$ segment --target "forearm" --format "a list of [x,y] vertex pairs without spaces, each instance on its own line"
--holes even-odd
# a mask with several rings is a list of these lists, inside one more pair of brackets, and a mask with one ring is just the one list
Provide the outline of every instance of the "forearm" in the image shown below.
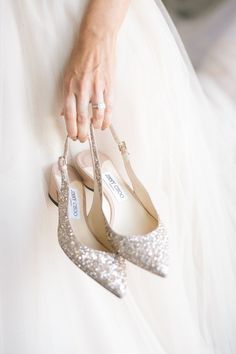
[[90,34],[98,38],[102,38],[108,34],[112,36],[116,36],[123,21],[129,6],[131,0],[90,0],[85,12],[81,24],[80,31],[81,35],[83,33]]

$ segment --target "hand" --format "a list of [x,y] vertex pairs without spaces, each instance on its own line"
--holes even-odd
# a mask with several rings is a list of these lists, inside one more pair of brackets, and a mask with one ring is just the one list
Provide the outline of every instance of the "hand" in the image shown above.
[[[113,85],[115,70],[115,56],[116,36],[114,33],[104,34],[100,37],[91,31],[83,31],[78,37],[75,43],[65,74],[63,86],[63,109],[67,132],[70,137],[75,140],[78,138],[81,142],[86,142],[89,129],[90,119],[92,119],[93,127],[99,129],[105,129],[110,125],[111,121],[113,98]],[[104,102],[106,106],[105,109],[93,109],[91,118],[91,108],[89,107],[90,101],[92,104]]]

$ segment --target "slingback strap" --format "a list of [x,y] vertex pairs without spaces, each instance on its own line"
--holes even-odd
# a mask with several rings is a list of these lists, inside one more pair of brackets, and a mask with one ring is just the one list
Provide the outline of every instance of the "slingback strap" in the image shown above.
[[66,139],[65,139],[63,155],[58,158],[58,167],[62,175],[62,177],[68,180],[67,162],[68,158],[69,142],[69,136],[67,135]]
[[121,141],[118,136],[112,124],[111,124],[109,128],[110,128],[111,133],[114,139],[117,144],[120,151],[122,155],[123,157],[123,155],[127,155],[129,154],[127,148],[125,141]]
[[97,196],[102,202],[102,197],[103,191],[102,184],[101,165],[96,141],[95,137],[94,128],[92,122],[90,122],[90,131],[88,139],[89,140],[90,152],[92,159],[93,170],[94,180],[94,197],[96,200]]
[[91,230],[95,234],[99,236],[99,234],[102,239],[106,238],[106,219],[102,209],[103,201],[103,192],[102,183],[101,166],[95,137],[94,130],[92,122],[90,122],[90,126],[88,139],[89,141],[90,153],[92,160],[93,171],[94,183],[94,188],[93,199],[91,207],[87,217],[88,223]]
[[119,139],[118,135],[115,130],[112,124],[111,124],[109,128],[113,138],[117,144],[122,157],[125,169],[130,180],[134,191],[140,200],[150,213],[152,215],[156,218],[158,217],[156,210],[149,195],[147,191],[141,182],[137,177],[131,165],[131,163],[129,157],[129,151],[128,153],[126,142],[120,139]]
[[[120,140],[113,126],[110,124],[110,130],[114,139],[117,144],[122,156],[124,165],[128,176],[132,184],[133,189],[135,193],[140,200],[150,213],[152,215],[157,218],[158,216],[155,208],[147,191],[135,174],[130,162],[128,155],[129,155],[126,144],[125,142]],[[89,143],[93,166],[94,182],[94,204],[98,209],[98,206],[102,207],[103,188],[102,187],[101,165],[100,163],[98,151],[92,122],[90,122],[90,126]],[[68,134],[64,144],[64,150],[63,155],[59,157],[58,162],[59,169],[62,173],[62,177],[68,180],[67,162],[69,146],[69,139]]]

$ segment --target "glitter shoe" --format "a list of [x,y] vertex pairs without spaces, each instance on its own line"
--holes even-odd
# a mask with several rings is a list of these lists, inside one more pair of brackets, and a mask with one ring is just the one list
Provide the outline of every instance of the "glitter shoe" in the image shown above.
[[[123,179],[114,166],[109,157],[101,153],[98,154],[93,128],[90,124],[90,150],[83,151],[78,154],[75,159],[75,166],[83,180],[84,184],[94,192],[93,204],[88,215],[88,223],[98,239],[107,249],[116,252],[129,261],[151,272],[166,278],[168,271],[169,254],[168,249],[168,236],[164,225],[160,219],[148,193],[136,176],[131,166],[125,142],[120,141],[112,125],[110,129],[113,137],[118,146],[121,153],[127,174],[132,184],[132,189]],[[108,213],[104,208],[105,200],[108,201],[109,209]],[[100,222],[96,223],[99,217]]]
[[125,260],[117,254],[109,252],[98,242],[87,225],[87,220],[85,200],[85,188],[78,175],[78,174],[72,166],[67,165],[68,136],[65,143],[64,155],[58,158],[58,162],[52,166],[49,194],[50,199],[57,205],[59,210],[58,239],[59,243],[62,249],[72,262],[88,275],[98,282],[102,286],[120,298],[123,297],[126,291],[126,279]]

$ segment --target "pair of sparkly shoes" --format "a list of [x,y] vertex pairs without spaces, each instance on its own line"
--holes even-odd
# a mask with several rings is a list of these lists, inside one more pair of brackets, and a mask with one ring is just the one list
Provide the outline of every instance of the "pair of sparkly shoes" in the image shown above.
[[67,164],[69,137],[66,138],[64,153],[52,167],[49,194],[50,198],[59,207],[58,241],[61,247],[65,253],[73,262],[77,266],[104,287],[120,298],[125,295],[127,286],[125,259],[146,270],[163,277],[167,277],[168,269],[168,236],[148,193],[136,176],[131,166],[125,142],[119,140],[114,128],[110,126],[111,133],[120,150],[127,174],[132,184],[132,188],[127,184],[118,172],[108,156],[98,153],[93,126],[90,124],[89,144],[91,149],[80,152],[75,159],[75,168]]

